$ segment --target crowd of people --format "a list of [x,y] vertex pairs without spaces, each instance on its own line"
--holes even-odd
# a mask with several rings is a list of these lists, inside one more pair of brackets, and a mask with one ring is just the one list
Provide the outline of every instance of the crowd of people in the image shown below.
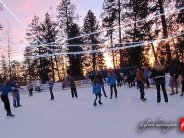
[[[171,64],[165,67],[158,62],[155,62],[154,66],[152,68],[148,66],[142,66],[138,67],[136,71],[130,71],[127,75],[123,74],[120,70],[115,70],[109,69],[108,72],[107,78],[99,71],[93,72],[89,77],[91,81],[92,87],[92,92],[95,96],[95,99],[93,105],[97,107],[97,98],[98,100],[99,106],[103,104],[101,100],[102,92],[103,92],[104,97],[108,97],[105,90],[104,85],[106,82],[109,86],[110,90],[110,99],[112,99],[114,94],[115,99],[117,99],[118,95],[117,87],[121,87],[122,85],[126,85],[130,88],[132,87],[136,87],[136,83],[137,84],[137,88],[140,92],[140,100],[145,101],[146,101],[144,89],[146,88],[150,88],[150,79],[153,79],[155,83],[157,94],[157,103],[159,104],[161,101],[161,90],[162,90],[165,102],[168,103],[168,95],[166,91],[166,84],[165,75],[166,73],[170,73],[170,78],[169,87],[170,85],[172,91],[170,95],[172,96],[179,93],[179,89],[178,89],[180,82],[182,86],[181,91],[181,95],[179,96],[184,96],[184,71],[183,67],[179,67],[175,64]],[[4,80],[4,82],[0,82],[0,85],[1,99],[4,104],[4,107],[7,113],[7,116],[13,117],[14,116],[11,112],[9,99],[8,96],[10,92],[13,97],[13,105],[15,108],[23,106],[20,103],[20,99],[19,90],[21,89],[18,81],[15,77],[13,80]],[[40,83],[39,79],[35,80],[35,85],[30,79],[27,83],[27,88],[29,92],[29,97],[33,96],[33,91],[35,88],[35,91],[41,92]],[[76,85],[74,79],[74,77],[70,76],[68,78],[70,89],[71,87],[71,94],[72,98],[78,98],[77,90]],[[54,100],[54,96],[53,92],[54,82],[51,76],[50,76],[47,82],[51,97],[50,100]],[[178,81],[180,81],[179,76],[181,76],[181,82]]]

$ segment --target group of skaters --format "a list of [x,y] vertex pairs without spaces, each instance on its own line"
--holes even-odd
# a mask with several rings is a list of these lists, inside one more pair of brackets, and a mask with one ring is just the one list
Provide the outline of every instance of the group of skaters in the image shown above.
[[8,96],[10,92],[13,98],[13,105],[15,108],[23,106],[20,103],[20,97],[19,92],[20,86],[17,79],[15,77],[12,81],[10,80],[5,80],[5,81],[0,83],[1,99],[4,104],[5,109],[7,113],[7,116],[13,117],[15,115],[11,113],[11,111],[9,99]]
[[[13,99],[13,104],[14,108],[21,107],[22,105],[20,103],[20,95],[19,93],[21,88],[17,79],[15,78],[13,78],[13,80],[8,79],[4,79],[0,81],[0,87],[1,99],[4,104],[4,107],[7,113],[7,116],[12,117],[16,116],[13,114],[12,114],[10,106],[9,97],[8,98],[9,93],[12,95]],[[54,82],[52,78],[50,77],[48,81],[47,81],[50,92],[51,97],[50,100],[54,100],[54,95],[52,90],[54,85]],[[29,96],[33,96],[33,81],[29,80],[31,81],[28,81],[27,86],[29,92]],[[40,85],[40,81],[38,80],[36,80],[35,89],[36,90],[39,92],[41,92]]]
[[[175,64],[171,64],[164,67],[162,64],[157,61],[156,61],[153,67],[152,68],[148,66],[142,66],[138,67],[136,71],[133,71],[129,72],[127,76],[125,76],[117,70],[111,70],[111,68],[108,72],[107,81],[106,80],[100,72],[101,71],[94,72],[89,76],[91,80],[93,87],[93,92],[95,95],[94,107],[95,106],[97,105],[96,101],[98,97],[99,101],[99,104],[102,104],[101,99],[101,95],[102,97],[101,91],[103,91],[105,97],[107,97],[106,93],[104,89],[104,82],[107,82],[110,87],[110,99],[112,99],[113,93],[114,90],[115,98],[117,98],[117,88],[115,87],[121,87],[121,85],[123,85],[128,84],[129,88],[134,87],[136,86],[134,82],[137,82],[137,89],[139,89],[140,93],[140,98],[142,101],[146,101],[145,95],[144,88],[150,88],[150,80],[152,79],[154,80],[157,92],[157,103],[159,104],[161,101],[161,90],[162,90],[165,102],[168,103],[168,95],[166,91],[166,85],[165,74],[168,73],[170,74],[169,86],[170,86],[172,91],[171,96],[179,93],[179,92],[178,88],[180,83],[182,85],[180,97],[184,95],[184,70],[183,66],[179,67],[179,66]],[[179,79],[179,76],[181,76],[181,79]]]
[[[168,65],[170,66],[165,67],[158,62],[155,62],[154,66],[151,68],[147,66],[148,67],[138,67],[136,71],[132,72],[129,73],[128,76],[124,76],[120,71],[116,70],[109,69],[108,71],[107,80],[104,76],[100,71],[95,72],[92,74],[90,76],[92,87],[92,92],[95,96],[95,99],[93,105],[96,106],[98,102],[100,106],[101,105],[103,104],[101,100],[102,92],[103,92],[104,97],[108,97],[104,88],[104,84],[106,83],[109,85],[110,89],[110,99],[112,99],[114,94],[114,96],[117,99],[118,94],[117,89],[117,87],[121,87],[121,85],[125,85],[127,83],[130,88],[134,86],[135,88],[135,82],[137,82],[137,89],[139,89],[140,93],[140,98],[142,101],[146,101],[144,89],[145,87],[145,82],[147,88],[150,88],[150,84],[149,80],[153,78],[156,86],[157,94],[157,103],[161,103],[161,88],[162,90],[165,102],[168,103],[168,93],[167,95],[165,84],[166,86],[165,77],[165,73],[168,72],[170,73],[170,84],[169,84],[172,90],[171,96],[179,93],[178,87],[180,82],[179,81],[179,76],[182,76],[181,82],[182,86],[181,93],[180,97],[184,95],[184,71],[183,67],[179,69],[179,67],[174,64]],[[20,86],[18,81],[15,77],[12,81],[8,80],[5,81],[0,83],[1,100],[3,101],[5,109],[7,113],[7,116],[11,116],[11,117],[15,116],[11,113],[9,98],[8,95],[10,92],[13,97],[13,105],[15,108],[23,106],[20,103],[20,97],[19,92]],[[33,87],[35,84],[35,89],[39,92],[41,92],[40,85],[40,81],[37,79],[33,85],[33,81],[28,81],[27,86],[27,87],[29,91],[29,97],[33,96]],[[71,92],[72,98],[78,98],[78,96],[75,81],[74,82],[74,77],[70,76],[66,79],[68,79],[70,88],[71,88]],[[53,92],[54,82],[51,76],[50,76],[47,82],[50,92],[50,96],[51,96],[50,100],[54,100],[54,96]]]
[[[35,88],[35,91],[41,92],[41,84],[39,79],[38,78],[34,81],[29,80],[27,83],[27,88],[29,92],[29,95],[30,97],[33,96],[33,91]],[[48,84],[48,87],[50,92],[50,96],[51,96],[50,100],[54,100],[53,88],[54,86],[54,81],[52,77],[51,75],[46,83]]]

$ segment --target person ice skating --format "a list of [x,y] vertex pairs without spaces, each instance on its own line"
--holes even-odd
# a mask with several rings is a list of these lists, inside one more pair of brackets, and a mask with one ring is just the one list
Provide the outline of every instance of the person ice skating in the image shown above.
[[93,82],[96,76],[96,72],[94,71],[95,72],[91,72],[89,76],[89,77],[91,81],[92,82]]
[[19,92],[20,86],[18,80],[15,78],[14,77],[12,84],[13,94],[14,92],[15,98],[13,98],[13,105],[16,109],[16,107],[21,107],[22,105],[20,103],[20,96]]
[[140,89],[140,98],[142,101],[146,101],[148,99],[145,98],[144,87],[144,82],[147,80],[145,78],[143,69],[140,67],[137,69],[136,77],[137,83]]
[[50,77],[48,82],[50,94],[51,96],[50,100],[54,100],[54,96],[53,91],[54,82],[52,78],[53,77]]
[[127,79],[127,83],[128,81],[129,88],[134,87],[135,87],[135,75],[133,71],[130,71],[128,74]]
[[184,68],[182,71],[182,75],[181,84],[182,82],[181,95],[179,96],[183,96],[184,94]]
[[121,75],[119,69],[118,71],[117,69],[115,74],[117,79],[117,87],[121,87],[122,84],[121,79]]
[[35,87],[35,91],[41,92],[40,85],[40,80],[38,79],[36,79],[36,80],[35,84],[36,82]]
[[150,77],[150,68],[151,67],[147,66],[144,71],[144,76],[145,74],[146,80],[147,88],[150,88],[149,75]]
[[104,83],[106,80],[103,76],[101,72],[99,72],[101,71],[97,72],[96,79],[97,77],[99,84],[100,82],[101,88],[105,97],[107,97],[104,87]]
[[[170,76],[170,80],[169,84],[171,88],[172,92],[170,95],[173,95],[178,94],[178,83],[179,71],[179,67],[177,65],[173,64],[172,63],[169,67]],[[175,87],[175,92],[174,90]]]
[[117,79],[113,71],[110,69],[108,75],[108,83],[110,86],[110,99],[112,99],[113,93],[113,88],[115,93],[115,98],[117,98],[117,95],[116,82]]
[[101,98],[101,87],[100,83],[99,83],[97,78],[96,77],[93,81],[93,85],[92,83],[93,87],[93,92],[95,95],[94,107],[95,106],[98,104],[96,102],[99,97],[99,99],[98,103],[101,105],[102,105]]
[[29,96],[33,96],[33,84],[31,80],[29,80],[27,84],[27,87],[29,92]]
[[152,72],[150,76],[150,77],[154,77],[155,78],[155,82],[157,91],[157,103],[160,103],[161,101],[160,88],[161,86],[164,97],[165,102],[168,103],[168,98],[165,86],[165,67],[164,67],[157,62],[159,61],[156,61],[154,66],[152,70]]
[[16,116],[12,114],[11,111],[10,104],[8,96],[8,95],[10,92],[13,97],[14,98],[15,98],[12,90],[10,80],[8,80],[1,86],[0,87],[1,95],[1,99],[4,104],[4,107],[7,113],[7,116],[13,117]]
[[73,97],[78,98],[78,96],[75,83],[74,80],[74,78],[70,76],[69,79],[71,91],[72,98],[75,98]]

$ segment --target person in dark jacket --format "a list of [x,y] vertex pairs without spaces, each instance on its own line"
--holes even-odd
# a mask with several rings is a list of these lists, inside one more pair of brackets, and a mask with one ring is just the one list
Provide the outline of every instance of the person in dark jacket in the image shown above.
[[113,93],[113,88],[115,93],[115,98],[117,98],[117,94],[116,83],[117,79],[116,76],[112,70],[109,70],[108,75],[108,85],[110,85],[110,99],[112,99]]
[[7,113],[7,116],[13,117],[16,116],[12,114],[11,111],[10,104],[8,96],[8,95],[10,92],[13,97],[14,98],[15,98],[12,90],[10,81],[8,80],[1,86],[0,87],[1,95],[1,99],[4,104],[4,107]]
[[78,96],[75,83],[74,80],[74,78],[70,76],[69,78],[71,91],[72,98],[76,97],[77,99],[78,97]]
[[51,97],[50,100],[54,100],[54,96],[53,92],[54,82],[52,78],[53,77],[50,77],[48,83]]
[[97,78],[99,83],[101,86],[101,88],[105,97],[107,97],[104,87],[104,81],[106,81],[106,80],[103,76],[101,72],[97,72],[96,78]]
[[115,74],[117,79],[117,87],[121,87],[122,84],[121,79],[122,81],[121,76],[119,69],[118,71],[117,69]]
[[[171,64],[169,67],[170,79],[170,83],[169,81],[172,92],[170,95],[173,95],[178,94],[178,84],[179,86],[178,82],[179,72],[179,67],[175,64]],[[174,90],[175,87],[175,92]]]
[[181,91],[181,95],[179,96],[183,96],[184,94],[184,68],[182,66],[181,70],[182,69],[181,73],[182,72],[181,74],[182,76],[181,82],[182,86]]
[[160,103],[161,102],[160,87],[162,88],[162,92],[163,92],[165,102],[168,103],[168,98],[165,86],[165,67],[164,67],[157,62],[155,62],[155,64],[152,70],[152,73],[150,77],[154,77],[155,78],[155,82],[157,91],[157,103]]
[[145,76],[144,75],[144,71],[140,66],[137,70],[136,77],[137,83],[140,89],[140,98],[142,101],[146,101],[148,99],[145,98],[144,87],[144,83],[146,80]]
[[97,78],[96,77],[93,81],[93,92],[95,95],[94,106],[96,106],[97,105],[96,100],[97,102],[97,98],[99,98],[99,101],[98,101],[100,105],[102,105],[101,98],[101,87],[100,83],[99,83]]

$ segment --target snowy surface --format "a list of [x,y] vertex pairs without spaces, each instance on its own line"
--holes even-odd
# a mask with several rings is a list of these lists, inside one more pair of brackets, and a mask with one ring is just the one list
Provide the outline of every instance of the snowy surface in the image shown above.
[[73,99],[71,97],[70,90],[54,91],[55,101],[50,101],[50,96],[49,92],[34,93],[33,97],[30,97],[26,94],[21,96],[21,103],[23,106],[19,108],[12,108],[12,97],[10,97],[12,113],[17,116],[14,118],[7,117],[1,101],[0,103],[0,137],[3,138],[164,138],[184,138],[184,133],[179,132],[179,128],[170,129],[166,132],[163,132],[159,129],[147,129],[142,132],[137,132],[137,127],[140,122],[150,119],[154,121],[161,118],[165,120],[178,123],[179,119],[184,116],[184,97],[180,97],[179,95],[169,96],[169,104],[164,104],[162,96],[162,102],[159,106],[156,102],[156,89],[147,89],[145,90],[147,101],[143,102],[139,100],[139,91],[135,88],[128,88],[124,87],[118,88],[118,99],[109,99],[109,87],[107,85],[105,88],[108,95],[108,98],[102,97],[103,106],[93,107],[94,96],[91,92],[91,88],[82,88],[78,89],[79,99]]

